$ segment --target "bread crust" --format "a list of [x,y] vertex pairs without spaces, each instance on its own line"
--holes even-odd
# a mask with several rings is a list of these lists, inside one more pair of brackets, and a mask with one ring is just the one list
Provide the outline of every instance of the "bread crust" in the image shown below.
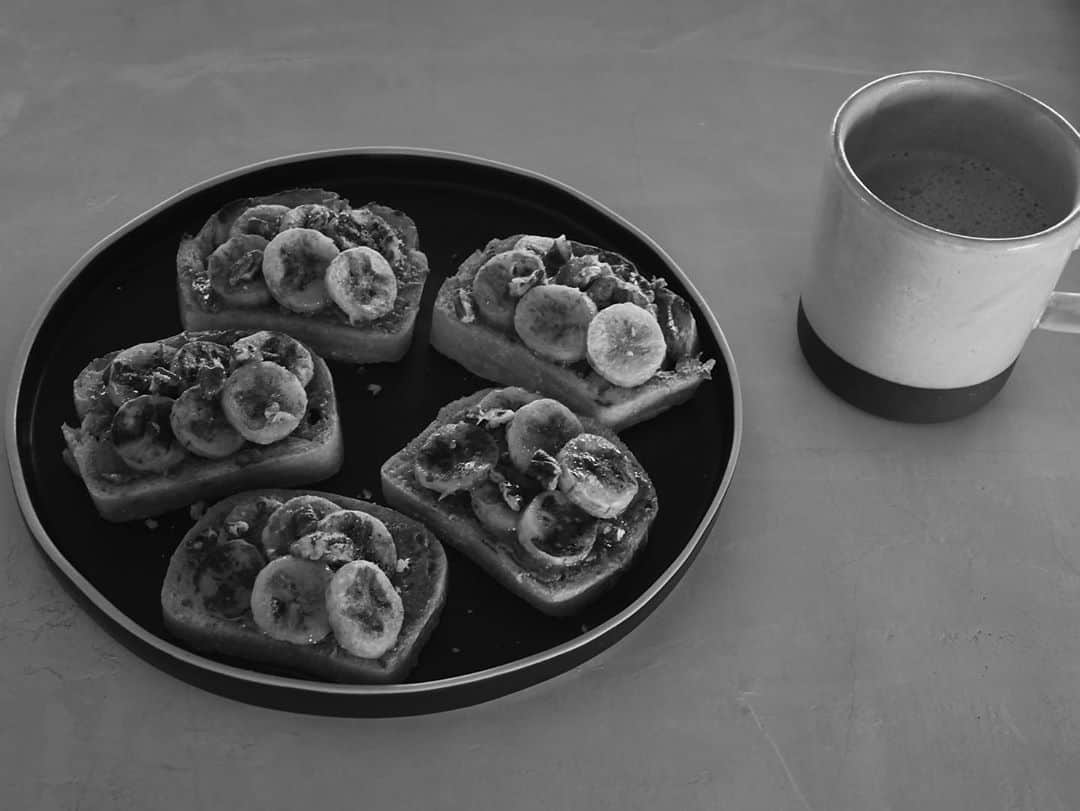
[[494,389],[485,389],[445,405],[428,427],[382,465],[381,478],[384,500],[394,508],[421,521],[435,532],[442,541],[468,557],[504,587],[544,613],[554,616],[567,616],[577,613],[612,587],[619,577],[630,565],[647,540],[650,527],[658,511],[657,493],[644,469],[626,445],[611,430],[594,419],[579,416],[584,431],[601,435],[614,443],[630,460],[639,484],[638,493],[617,522],[626,531],[617,544],[603,545],[598,541],[594,550],[583,562],[562,570],[534,563],[516,541],[496,538],[478,522],[465,502],[458,498],[439,499],[438,494],[418,484],[412,474],[417,454],[429,435],[440,426],[460,420],[466,411]]
[[211,253],[226,240],[233,221],[248,208],[266,203],[293,207],[307,203],[317,203],[337,211],[346,209],[349,202],[335,193],[320,189],[294,189],[263,196],[245,198],[228,203],[212,215],[195,235],[184,235],[177,252],[177,289],[181,322],[186,330],[198,330],[234,328],[253,330],[266,329],[290,334],[326,358],[353,363],[393,362],[401,359],[410,347],[425,282],[429,273],[427,256],[418,248],[418,233],[414,222],[405,213],[377,203],[369,203],[365,206],[392,225],[402,236],[405,252],[404,268],[394,270],[398,278],[398,292],[393,311],[372,323],[352,325],[343,314],[332,308],[315,315],[300,315],[276,304],[250,308],[229,306],[217,300],[209,286],[207,261]]
[[[590,369],[563,365],[538,356],[515,336],[477,320],[462,320],[455,302],[461,291],[469,290],[478,269],[495,254],[508,250],[524,235],[518,234],[505,238],[491,240],[484,249],[476,251],[461,264],[457,272],[440,286],[433,309],[430,342],[436,350],[459,363],[475,375],[503,385],[518,386],[558,399],[577,413],[596,419],[613,430],[619,431],[650,418],[690,399],[701,382],[709,378],[714,360],[701,361],[696,355],[682,359],[671,369],[661,371],[639,386],[628,388],[612,385]],[[574,256],[598,254],[601,261],[632,266],[631,262],[620,255],[578,242],[570,241]]]
[[[108,437],[100,437],[83,427],[62,426],[61,431],[67,447],[65,454],[67,460],[81,478],[98,512],[108,521],[121,522],[151,517],[201,501],[211,500],[241,490],[274,485],[287,487],[315,482],[333,476],[343,465],[344,443],[332,377],[324,360],[313,352],[314,375],[307,388],[308,409],[299,427],[287,438],[266,446],[249,445],[225,459],[206,459],[189,454],[178,466],[165,473],[114,472],[110,463],[115,461],[115,452]],[[164,339],[160,343],[176,347],[193,340],[206,340],[229,344],[249,333],[241,330],[184,332]],[[102,360],[94,359],[87,368]]]
[[[447,564],[444,549],[434,534],[420,523],[382,505],[325,492],[274,488],[250,491],[233,495],[212,506],[181,540],[173,554],[161,590],[163,620],[168,631],[199,652],[238,658],[327,680],[346,683],[392,683],[404,680],[414,667],[423,648],[437,624],[447,596]],[[298,645],[267,637],[253,622],[250,611],[236,619],[225,619],[206,612],[196,597],[196,580],[201,559],[199,537],[205,530],[220,527],[226,515],[236,504],[262,495],[282,501],[304,493],[324,497],[345,509],[366,511],[383,522],[392,533],[400,559],[409,559],[408,568],[390,579],[402,594],[406,616],[396,644],[379,659],[360,659],[339,647],[331,635],[315,645]]]

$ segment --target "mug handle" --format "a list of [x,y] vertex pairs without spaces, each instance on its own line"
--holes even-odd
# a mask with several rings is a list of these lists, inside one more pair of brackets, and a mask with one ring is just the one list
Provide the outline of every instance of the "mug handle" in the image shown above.
[[1080,333],[1080,293],[1055,291],[1051,294],[1045,309],[1035,326],[1041,329],[1055,332],[1070,333]]

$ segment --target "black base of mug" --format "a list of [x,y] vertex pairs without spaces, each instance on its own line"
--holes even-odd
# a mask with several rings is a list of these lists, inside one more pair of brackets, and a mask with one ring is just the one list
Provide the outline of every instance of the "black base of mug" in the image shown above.
[[993,378],[971,386],[946,389],[920,388],[897,383],[881,378],[846,361],[826,345],[810,325],[800,300],[797,319],[798,339],[805,359],[818,378],[835,394],[863,411],[892,420],[914,423],[928,423],[943,422],[968,415],[986,404],[1001,390],[1012,371],[1015,362]]

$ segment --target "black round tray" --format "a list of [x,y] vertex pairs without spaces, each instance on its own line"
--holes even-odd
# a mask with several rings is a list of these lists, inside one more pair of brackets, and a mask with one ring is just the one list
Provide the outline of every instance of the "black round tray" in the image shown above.
[[[362,148],[290,156],[239,169],[188,188],[129,223],[91,249],[60,282],[31,327],[14,367],[6,434],[13,483],[26,523],[77,599],[125,644],[159,667],[203,688],[244,701],[296,711],[335,715],[388,716],[433,712],[485,701],[561,673],[597,654],[630,631],[664,598],[691,563],[713,524],[734,471],[742,428],[741,401],[733,359],[716,319],[683,273],[653,240],[616,214],[565,185],[524,170],[468,156],[421,150]],[[412,348],[400,364],[359,367],[331,363],[347,446],[342,472],[317,487],[355,497],[368,490],[379,501],[379,465],[430,422],[441,405],[489,384],[429,348],[430,306],[440,283],[467,255],[493,237],[520,233],[558,234],[621,252],[648,274],[661,276],[693,305],[701,329],[704,355],[717,360],[713,374],[690,402],[625,432],[622,436],[652,476],[661,510],[640,558],[609,594],[574,619],[551,619],[500,588],[470,562],[449,549],[449,597],[440,622],[407,683],[388,686],[331,684],[245,662],[209,658],[183,648],[163,627],[158,594],[169,556],[192,521],[186,510],[164,515],[153,528],[141,521],[119,526],[100,520],[80,480],[62,463],[60,425],[75,422],[70,384],[89,359],[121,347],[181,332],[175,290],[175,254],[181,235],[196,232],[208,216],[229,200],[300,186],[331,188],[358,205],[373,200],[404,210],[415,219],[431,267]]]

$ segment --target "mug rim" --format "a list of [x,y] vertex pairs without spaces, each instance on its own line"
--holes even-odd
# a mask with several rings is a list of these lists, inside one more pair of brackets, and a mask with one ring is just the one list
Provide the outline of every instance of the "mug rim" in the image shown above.
[[[1020,102],[1034,107],[1053,121],[1066,139],[1071,141],[1074,150],[1080,159],[1080,132],[1060,113],[1034,96],[1004,83],[977,75],[945,70],[926,69],[900,72],[881,76],[863,85],[850,94],[838,108],[831,125],[832,157],[841,174],[864,203],[894,218],[901,224],[925,237],[931,235],[943,240],[964,245],[988,245],[998,247],[1004,244],[1020,246],[1042,240],[1066,229],[1080,218],[1080,185],[1068,213],[1053,224],[1037,232],[1013,236],[991,237],[959,234],[926,224],[901,212],[888,204],[870,190],[851,166],[842,136],[842,130],[854,120],[852,110],[855,104],[876,91],[883,97],[885,92],[895,86],[914,81],[948,81],[993,88],[1014,97]],[[1080,164],[1078,164],[1078,183],[1080,183]]]

